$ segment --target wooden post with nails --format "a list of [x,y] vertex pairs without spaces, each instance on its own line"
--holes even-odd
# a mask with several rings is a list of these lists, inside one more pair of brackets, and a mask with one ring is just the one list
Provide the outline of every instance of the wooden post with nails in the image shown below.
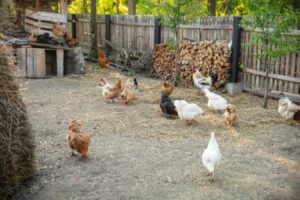
[[231,77],[230,82],[233,83],[237,83],[238,81],[239,59],[240,57],[241,35],[241,28],[239,27],[239,23],[241,19],[241,17],[239,16],[234,16],[233,23],[233,28],[232,47],[232,60],[231,73]]
[[76,25],[77,19],[76,14],[72,14],[72,22],[71,20],[72,24],[72,37],[76,39],[76,35],[77,37],[76,32]]
[[[110,32],[111,20],[110,15],[105,15],[105,39],[108,41],[110,41]],[[108,43],[106,41],[105,43],[105,51],[107,56],[109,55],[110,51],[110,47]]]
[[155,27],[154,32],[155,30],[154,37],[154,44],[160,44],[161,42],[161,25],[158,18],[156,16],[155,19]]

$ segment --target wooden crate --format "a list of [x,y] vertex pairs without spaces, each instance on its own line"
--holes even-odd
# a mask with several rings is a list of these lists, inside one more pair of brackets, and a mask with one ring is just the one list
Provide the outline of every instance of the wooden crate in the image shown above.
[[58,24],[64,28],[67,28],[67,16],[62,14],[46,12],[42,11],[35,11],[30,9],[26,9],[25,12],[25,17],[26,15],[25,22],[25,31],[29,33],[41,34],[48,33],[50,37],[55,37],[55,36],[52,31],[53,24]]
[[17,64],[21,72],[21,76],[23,77],[32,78],[43,78],[51,74],[47,74],[46,60],[46,55],[47,55],[46,51],[50,51],[55,53],[55,57],[56,59],[55,64],[51,67],[56,67],[56,69],[51,71],[55,71],[57,76],[59,77],[63,77],[64,73],[64,50],[60,49],[52,50],[54,49],[48,50],[42,48],[38,48],[24,47],[22,48],[18,48],[17,51]]

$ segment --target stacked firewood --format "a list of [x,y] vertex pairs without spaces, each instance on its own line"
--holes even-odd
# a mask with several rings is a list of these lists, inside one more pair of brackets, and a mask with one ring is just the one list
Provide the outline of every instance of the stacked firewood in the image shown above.
[[[231,65],[230,61],[231,51],[228,45],[228,41],[209,41],[191,42],[186,40],[182,40],[179,45],[179,64],[180,68],[179,74],[181,81],[182,85],[192,85],[193,82],[192,77],[192,66],[195,66],[205,77],[212,76],[215,81],[214,86],[218,88],[226,83],[230,76],[230,69]],[[153,55],[153,63],[152,74],[158,77],[164,78],[170,75],[174,77],[175,71],[175,52],[167,49],[166,45],[160,45],[155,48]]]
[[175,51],[167,48],[167,45],[161,44],[155,47],[152,57],[152,60],[153,66],[151,70],[152,75],[153,75],[162,79],[166,79],[168,77],[174,77],[175,73]]
[[217,88],[226,83],[230,76],[230,68],[231,64],[230,61],[231,51],[228,45],[228,41],[208,41],[192,42],[184,40],[180,42],[179,47],[180,51],[179,58],[180,70],[179,75],[180,73],[181,80],[184,85],[188,85],[192,84],[192,71],[191,73],[192,65],[199,69],[203,76],[207,77],[212,75],[216,81],[214,85]]

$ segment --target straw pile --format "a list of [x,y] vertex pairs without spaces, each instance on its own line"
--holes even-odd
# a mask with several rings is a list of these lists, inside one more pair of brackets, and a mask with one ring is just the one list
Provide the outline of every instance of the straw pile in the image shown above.
[[22,181],[32,176],[35,172],[34,141],[34,137],[28,119],[25,106],[22,100],[19,88],[19,84],[16,77],[17,71],[10,53],[11,49],[0,41],[0,198],[7,199],[14,192]]

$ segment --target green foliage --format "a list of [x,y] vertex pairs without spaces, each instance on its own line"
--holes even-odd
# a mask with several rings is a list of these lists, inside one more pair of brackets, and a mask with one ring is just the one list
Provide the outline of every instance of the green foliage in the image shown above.
[[[276,0],[258,0],[256,1],[248,0],[246,4],[250,11],[251,17],[244,17],[242,20],[240,25],[244,28],[248,28],[256,30],[256,32],[253,32],[253,40],[245,45],[253,45],[258,47],[259,53],[257,54],[258,58],[267,57],[272,58],[276,58],[287,55],[291,53],[299,51],[299,41],[295,37],[289,36],[289,34],[293,28],[296,28],[296,21],[297,17],[286,4],[281,3]],[[277,48],[270,48],[271,46]]]
[[[102,1],[97,1],[97,14],[117,14],[117,6],[116,1],[118,0],[100,0]],[[73,0],[71,4],[68,7],[68,12],[77,14],[79,13],[83,13],[83,1],[81,0]],[[120,0],[119,9],[120,14],[126,14],[128,9],[127,6],[127,1],[125,0]],[[86,5],[88,13],[91,13],[91,0],[87,0],[86,3],[87,1]]]
[[176,42],[175,37],[171,36],[168,36],[167,41],[167,48],[171,50],[175,50]]
[[178,25],[181,24],[186,24],[191,23],[195,21],[195,17],[200,15],[201,7],[201,3],[200,5],[199,1],[193,0],[169,0],[171,1],[166,1],[163,3],[158,4],[159,14],[160,17],[161,15],[161,21],[163,25],[168,27],[172,29],[171,30],[175,32]]

